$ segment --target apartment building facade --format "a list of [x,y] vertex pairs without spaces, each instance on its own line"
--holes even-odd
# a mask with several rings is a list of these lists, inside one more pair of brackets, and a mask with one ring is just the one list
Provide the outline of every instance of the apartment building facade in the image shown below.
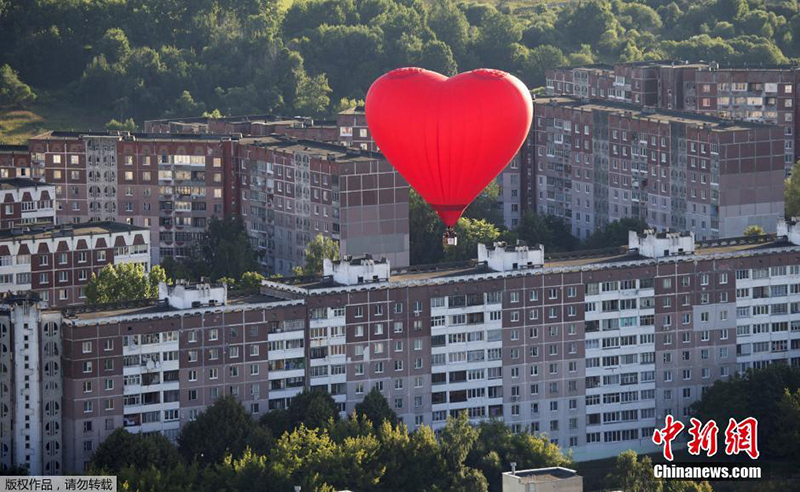
[[338,129],[335,121],[325,120],[317,120],[306,117],[285,118],[277,115],[260,115],[234,116],[217,118],[205,117],[175,118],[145,121],[144,128],[145,133],[174,133],[230,135],[237,134],[244,136],[268,136],[274,134],[286,135],[294,138],[315,140],[325,142],[338,142]]
[[56,223],[54,203],[55,186],[28,178],[6,178],[0,180],[0,230],[37,225],[52,225]]
[[633,105],[600,101],[589,101],[566,97],[546,97],[535,100],[533,132],[535,149],[531,152],[535,168],[535,200],[537,212],[560,216],[571,224],[575,237],[585,238],[602,225],[626,217],[642,219],[660,230],[672,229],[693,231],[699,239],[740,236],[747,225],[760,224],[765,231],[774,232],[777,219],[783,215],[784,133],[782,127],[746,122],[734,123],[711,117],[664,110],[645,110]]
[[41,179],[41,172],[37,169],[35,174],[31,174],[35,171],[30,167],[30,157],[27,145],[14,145],[0,144],[0,179],[17,178],[15,177]]
[[757,122],[781,126],[784,131],[784,161],[787,174],[798,157],[796,124],[798,71],[796,66],[758,67],[721,67],[715,63],[635,62],[610,65],[594,65],[583,67],[549,69],[546,74],[546,90],[549,95],[570,95],[582,98],[616,101],[671,110],[688,111],[728,119]]
[[95,222],[81,224],[5,230],[0,233],[0,293],[21,293],[33,291],[45,306],[65,306],[85,302],[85,288],[92,276],[108,265],[127,263],[141,264],[147,272],[150,268],[150,238],[147,229],[125,224],[108,222]]
[[[284,135],[268,137],[248,137],[206,134],[152,134],[49,132],[30,140],[31,169],[42,169],[42,178],[53,185],[57,222],[62,224],[95,221],[117,221],[150,229],[151,261],[156,264],[166,257],[185,257],[194,242],[201,239],[211,218],[237,214],[249,221],[253,241],[266,256],[263,261],[269,272],[289,273],[292,267],[303,263],[303,251],[308,241],[318,233],[337,236],[342,251],[351,254],[367,253],[388,256],[396,266],[406,266],[409,260],[408,227],[408,188],[400,176],[376,153],[347,150],[336,144],[301,140],[298,149],[305,148],[305,158],[295,160],[293,151],[278,152],[283,175],[277,177],[281,190],[266,189],[276,178],[259,169],[259,164],[267,165],[266,148],[292,147],[298,141]],[[292,208],[272,209],[274,193],[289,197]],[[286,231],[275,232],[266,215],[278,213]],[[318,158],[329,162],[347,157],[351,163],[325,165],[325,171],[319,169]],[[294,190],[297,175],[302,179],[300,196],[284,195],[286,188]],[[349,175],[341,191],[331,189],[342,174]],[[333,192],[349,200],[343,203],[332,204]],[[265,223],[256,225],[259,213]],[[296,199],[302,202],[300,208],[293,207]],[[314,170],[310,170],[312,154]]]
[[[313,280],[266,281],[259,295],[230,299],[222,286],[164,286],[156,304],[91,310],[47,311],[29,301],[28,328],[50,322],[62,348],[63,386],[62,435],[63,471],[79,471],[102,439],[119,426],[134,432],[162,432],[173,439],[180,428],[222,394],[236,395],[253,415],[284,407],[303,388],[325,388],[343,412],[351,412],[373,386],[381,390],[398,416],[413,429],[417,425],[443,426],[448,416],[466,410],[472,422],[498,417],[516,431],[528,430],[546,436],[580,460],[612,456],[624,450],[656,451],[650,436],[668,414],[687,421],[691,404],[701,397],[704,388],[739,371],[776,363],[800,365],[800,305],[793,294],[800,292],[800,227],[783,223],[779,236],[695,243],[692,233],[632,233],[627,250],[587,253],[585,258],[545,257],[543,249],[499,244],[478,249],[478,262],[450,268],[390,269],[387,262],[363,257],[325,263],[325,277]],[[9,372],[9,390],[0,394],[0,402],[11,408],[17,399]],[[12,302],[7,314],[0,314],[0,324],[17,330]],[[12,464],[24,461],[23,454],[12,454]],[[7,352],[0,352],[0,362],[12,362]]]
[[341,255],[356,255],[370,253],[387,258],[394,266],[407,266],[409,262],[408,206],[409,190],[407,183],[378,153],[312,141],[267,137],[241,139],[238,169],[240,174],[237,181],[242,186],[242,214],[255,246],[260,251],[263,265],[267,272],[289,275],[295,266],[302,266],[305,261],[305,247],[318,233],[339,241]]

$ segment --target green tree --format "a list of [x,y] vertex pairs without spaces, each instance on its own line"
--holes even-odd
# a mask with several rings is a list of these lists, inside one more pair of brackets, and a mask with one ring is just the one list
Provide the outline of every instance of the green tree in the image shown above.
[[784,457],[797,456],[800,451],[800,389],[790,391],[787,387],[777,406],[777,427],[782,430],[775,436],[776,441],[773,446],[776,456]]
[[558,446],[551,443],[544,437],[539,437],[527,432],[515,433],[501,421],[489,421],[481,423],[478,427],[478,438],[474,447],[470,452],[466,461],[468,465],[481,471],[488,481],[490,491],[500,492],[502,488],[501,480],[503,472],[508,471],[511,462],[517,462],[517,469],[526,469],[556,466],[570,466],[570,461],[561,451]]
[[758,225],[750,225],[745,228],[743,232],[743,236],[757,236],[764,235],[765,233],[762,227]]
[[663,480],[654,476],[652,459],[648,456],[639,457],[635,451],[629,450],[620,454],[616,459],[614,469],[606,476],[606,487],[631,492],[714,492],[711,486],[707,481],[699,482],[684,480]]
[[109,264],[100,271],[98,275],[93,274],[86,288],[86,304],[100,304],[154,298],[158,296],[158,284],[166,279],[164,271],[160,266],[155,266],[149,274],[144,271],[144,267],[140,264],[128,263],[124,263],[116,265]]
[[590,235],[585,241],[583,245],[583,249],[599,249],[625,246],[628,242],[628,235],[629,231],[634,231],[641,233],[647,228],[647,224],[641,219],[624,218],[607,224]]
[[503,218],[502,211],[499,207],[498,199],[500,194],[500,185],[495,181],[491,181],[481,193],[472,201],[464,212],[464,216],[471,219],[484,220],[493,224],[499,227],[503,225]]
[[362,401],[355,406],[355,414],[366,416],[376,429],[386,420],[393,425],[397,422],[397,417],[384,396],[376,386],[374,386],[367,394]]
[[323,265],[324,259],[337,260],[339,256],[339,246],[338,242],[331,238],[318,233],[307,245],[305,252],[305,264],[303,268],[295,268],[295,275],[306,275],[310,276],[317,275],[321,275],[323,271]]
[[478,220],[461,217],[454,228],[458,238],[457,245],[449,247],[445,249],[445,259],[448,261],[459,261],[471,259],[477,257],[477,246],[479,243],[490,244],[497,240],[500,235],[498,228],[485,220]]
[[115,474],[127,466],[142,469],[153,466],[159,470],[164,471],[176,466],[180,461],[180,456],[176,448],[167,438],[160,434],[132,434],[120,427],[102,441],[92,456],[90,465],[92,469]]
[[326,114],[330,103],[329,95],[331,91],[327,78],[324,73],[311,77],[303,77],[297,87],[297,92],[295,102],[295,110],[302,114],[312,116],[320,116]]
[[257,272],[250,271],[242,274],[240,281],[238,285],[242,288],[254,292],[259,292],[262,282],[265,278],[263,275]]
[[422,49],[419,59],[418,66],[449,76],[456,75],[458,67],[450,47],[442,41],[432,41],[425,44]]
[[292,398],[289,408],[289,415],[292,421],[292,428],[296,427],[301,423],[310,428],[322,428],[328,425],[329,421],[335,423],[339,418],[339,411],[336,403],[329,393],[323,390],[314,389],[304,391]]
[[23,106],[35,100],[36,95],[29,86],[20,80],[17,72],[12,69],[7,63],[0,67],[0,107],[6,107]]
[[571,251],[577,249],[579,245],[579,240],[572,235],[570,225],[560,218],[552,215],[542,215],[529,211],[524,214],[521,219],[516,231],[520,240],[524,241],[530,246],[543,245],[546,253],[567,251]]
[[793,165],[789,178],[786,179],[785,184],[784,196],[785,200],[785,214],[787,218],[791,218],[800,216],[800,160]]
[[449,482],[447,490],[458,490],[479,492],[488,490],[488,483],[485,477],[477,470],[466,465],[466,459],[478,439],[478,432],[469,422],[467,411],[463,410],[457,417],[448,417],[447,423],[441,432],[440,439],[441,453],[449,474]]
[[442,260],[444,253],[441,242],[442,235],[445,229],[443,224],[436,213],[421,197],[415,190],[410,189],[409,200],[409,235],[411,264],[415,265],[436,263]]
[[202,240],[193,245],[194,251],[191,259],[187,263],[187,271],[191,273],[193,278],[207,277],[214,281],[222,277],[241,278],[245,272],[257,271],[259,266],[242,218],[238,216],[229,216],[221,220],[215,217],[210,220],[206,231]]
[[629,450],[622,453],[617,457],[614,468],[606,478],[606,486],[628,492],[661,492],[663,489],[663,482],[654,476],[652,461],[649,456],[645,456],[640,459],[635,451]]
[[107,130],[112,130],[134,132],[138,129],[133,118],[129,118],[123,122],[118,121],[115,119],[111,119],[105,126]]
[[[730,417],[738,421],[752,416],[758,420],[759,449],[765,458],[785,458],[786,445],[782,437],[785,430],[783,426],[786,416],[790,416],[789,407],[781,407],[784,403],[792,404],[784,399],[787,391],[793,395],[800,387],[800,368],[775,364],[763,369],[750,369],[744,375],[738,374],[725,381],[718,381],[704,392],[701,399],[692,405],[693,415],[703,422],[713,419],[717,422],[727,423]],[[721,431],[720,440],[725,433]]]
[[205,465],[221,462],[229,454],[236,458],[241,457],[248,446],[257,449],[263,449],[271,439],[271,435],[267,429],[257,425],[238,400],[232,396],[224,396],[217,399],[193,421],[189,422],[182,427],[178,439],[178,448],[181,455],[188,461],[196,460]]

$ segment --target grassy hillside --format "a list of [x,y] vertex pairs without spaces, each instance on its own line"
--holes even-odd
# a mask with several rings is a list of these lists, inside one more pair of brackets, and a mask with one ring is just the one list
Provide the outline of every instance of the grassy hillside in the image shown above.
[[42,97],[37,102],[26,109],[0,110],[0,143],[7,144],[23,144],[31,137],[48,130],[101,130],[105,128],[105,124],[114,116],[110,114],[103,114],[88,111],[83,107]]

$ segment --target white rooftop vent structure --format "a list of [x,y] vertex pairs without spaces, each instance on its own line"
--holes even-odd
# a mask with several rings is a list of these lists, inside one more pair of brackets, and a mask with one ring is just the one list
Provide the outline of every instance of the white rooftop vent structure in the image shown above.
[[343,285],[355,285],[367,282],[375,282],[388,281],[390,277],[390,265],[388,259],[373,260],[369,254],[363,256],[355,257],[347,256],[338,261],[332,261],[326,258],[323,263],[323,273],[326,277],[331,276],[336,283]]
[[213,286],[207,283],[202,283],[191,285],[183,283],[179,283],[173,286],[169,286],[162,282],[159,286],[159,300],[167,300],[169,306],[178,309],[186,309],[195,308],[203,306],[210,306],[225,305],[227,302],[227,285]]
[[795,245],[800,245],[800,218],[794,217],[788,221],[780,219],[777,222],[777,237],[785,236],[789,242]]
[[657,232],[652,229],[646,229],[641,235],[634,231],[629,231],[629,250],[636,249],[641,256],[649,258],[657,258],[673,256],[693,254],[695,249],[694,236],[694,232]]
[[532,248],[520,242],[515,245],[508,245],[504,242],[495,242],[492,246],[488,247],[484,244],[478,244],[478,262],[486,262],[489,268],[494,271],[500,272],[531,268],[542,267],[544,264],[544,247],[540,244]]

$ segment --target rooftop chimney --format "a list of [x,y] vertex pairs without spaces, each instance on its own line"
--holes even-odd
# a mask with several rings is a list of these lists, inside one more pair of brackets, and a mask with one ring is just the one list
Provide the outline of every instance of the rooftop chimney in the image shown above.
[[390,277],[390,267],[388,259],[373,260],[370,254],[358,257],[346,256],[342,260],[336,261],[332,261],[326,258],[323,263],[323,272],[324,276],[332,276],[335,283],[343,285],[355,285],[363,283],[388,281]]
[[649,258],[657,258],[673,256],[693,254],[695,248],[693,232],[657,232],[653,229],[646,229],[641,235],[634,231],[629,231],[629,250],[637,250],[640,255]]
[[516,245],[508,245],[504,242],[495,242],[492,246],[488,247],[483,244],[478,244],[478,262],[486,262],[490,269],[499,272],[510,271],[522,269],[542,267],[544,264],[544,247],[540,244],[534,248],[530,248],[519,240]]

